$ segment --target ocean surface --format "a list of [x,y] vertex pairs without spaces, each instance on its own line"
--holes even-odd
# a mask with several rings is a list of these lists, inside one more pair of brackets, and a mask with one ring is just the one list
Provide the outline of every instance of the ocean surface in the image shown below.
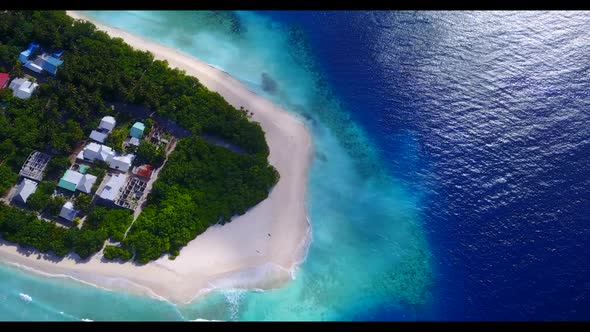
[[231,289],[231,283],[196,302],[180,306],[148,298],[93,288],[64,278],[44,278],[13,267],[0,265],[0,320],[494,320],[587,320],[590,316],[590,55],[590,12],[190,12],[90,12],[93,17],[109,25],[127,30],[197,57],[233,75],[249,87],[305,120],[312,133],[316,153],[310,172],[307,204],[312,227],[312,240],[306,260],[295,273],[295,279],[283,288],[264,292]]

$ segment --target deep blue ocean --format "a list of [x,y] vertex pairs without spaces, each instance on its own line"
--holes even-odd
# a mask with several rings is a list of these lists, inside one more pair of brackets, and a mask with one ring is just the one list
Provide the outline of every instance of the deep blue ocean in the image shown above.
[[[0,265],[0,276],[9,282],[0,288],[0,319],[170,320],[175,319],[266,320],[589,320],[590,311],[590,12],[312,12],[262,12],[226,13],[192,12],[89,12],[98,20],[176,48],[221,68],[256,91],[305,119],[313,137],[316,153],[310,173],[308,207],[314,236],[307,259],[297,272],[295,280],[282,289],[264,292],[222,290],[190,305],[179,307],[158,301],[81,286],[69,281],[49,281]],[[277,91],[265,91],[260,81],[263,74],[278,85]],[[68,290],[72,306],[56,295]],[[26,302],[20,293],[33,297]]]

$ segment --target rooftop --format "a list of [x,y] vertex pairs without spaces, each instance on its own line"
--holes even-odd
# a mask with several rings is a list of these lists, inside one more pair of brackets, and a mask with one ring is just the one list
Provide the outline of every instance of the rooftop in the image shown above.
[[78,185],[84,176],[84,175],[78,172],[70,170],[67,170],[64,175],[59,181],[57,186],[70,191],[74,191],[77,189]]
[[103,189],[103,190],[99,196],[104,199],[114,201],[117,197],[121,189],[125,183],[128,175],[122,174],[117,174],[119,175],[112,176],[106,184]]
[[77,212],[78,211],[74,210],[74,206],[72,202],[68,201],[63,206],[60,212],[60,217],[64,218],[71,221],[76,217]]
[[8,73],[0,73],[0,88],[3,88],[7,83],[9,79],[10,78]]
[[37,186],[37,182],[24,178],[21,182],[17,187],[16,192],[14,196],[14,198],[19,200],[25,203],[30,195],[36,191]]
[[100,132],[96,130],[93,130],[90,135],[90,138],[98,142],[103,143],[106,139],[108,135],[106,133]]

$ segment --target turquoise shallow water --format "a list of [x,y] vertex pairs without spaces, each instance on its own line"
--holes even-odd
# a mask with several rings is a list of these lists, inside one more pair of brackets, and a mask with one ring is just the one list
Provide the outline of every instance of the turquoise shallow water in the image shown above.
[[234,290],[220,290],[194,303],[177,307],[166,302],[115,292],[104,291],[59,278],[46,279],[9,267],[0,266],[0,278],[6,281],[0,287],[0,319],[41,320],[185,320],[204,319],[227,320],[341,320],[368,319],[376,308],[389,312],[389,317],[400,320],[426,319],[432,314],[429,306],[433,272],[430,254],[419,216],[420,192],[408,191],[401,182],[388,175],[380,160],[379,151],[363,131],[340,106],[337,98],[330,93],[300,30],[255,13],[163,12],[90,12],[91,16],[107,24],[138,34],[197,57],[226,71],[257,92],[304,118],[312,133],[316,154],[310,171],[307,204],[312,227],[312,240],[306,260],[297,271],[295,280],[283,288],[262,292]]

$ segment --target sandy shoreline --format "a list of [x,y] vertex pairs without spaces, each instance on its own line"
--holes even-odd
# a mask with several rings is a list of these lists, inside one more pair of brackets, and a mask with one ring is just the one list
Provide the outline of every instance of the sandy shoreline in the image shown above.
[[[0,260],[6,263],[20,265],[44,274],[73,278],[106,289],[124,290],[168,300],[177,303],[188,303],[195,297],[215,288],[233,288],[266,289],[277,287],[290,280],[294,269],[305,256],[310,236],[310,228],[306,213],[305,202],[307,174],[312,155],[312,144],[310,135],[303,123],[274,104],[251,91],[227,74],[203,62],[174,50],[117,29],[93,22],[101,30],[113,37],[119,37],[138,50],[148,50],[158,59],[167,60],[170,66],[185,70],[188,75],[194,76],[211,90],[216,91],[237,108],[243,106],[254,113],[253,119],[262,125],[270,150],[270,162],[279,172],[282,177],[267,199],[227,225],[212,227],[188,244],[173,262],[165,257],[143,266],[105,262],[100,253],[86,262],[79,262],[69,257],[57,262],[41,258],[35,253],[28,256],[21,254],[17,246],[0,241]],[[81,19],[87,19],[82,13],[67,11],[68,15]]]

